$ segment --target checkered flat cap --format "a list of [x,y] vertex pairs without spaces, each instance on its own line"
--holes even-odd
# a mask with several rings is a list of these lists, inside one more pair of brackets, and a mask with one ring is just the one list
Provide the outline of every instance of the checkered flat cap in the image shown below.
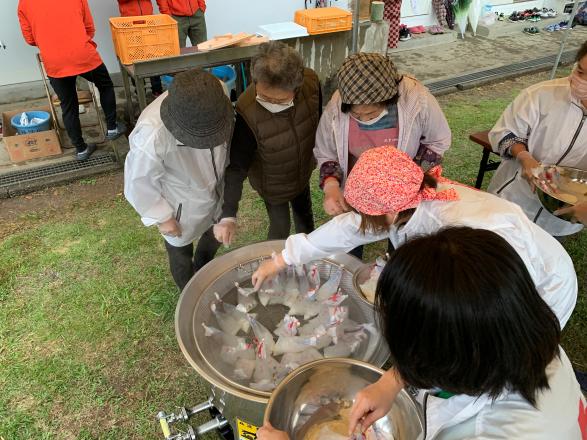
[[392,98],[397,94],[400,77],[392,61],[386,57],[378,54],[370,53],[357,53],[346,58],[338,72],[338,87],[343,103],[348,104],[372,104],[382,102]]

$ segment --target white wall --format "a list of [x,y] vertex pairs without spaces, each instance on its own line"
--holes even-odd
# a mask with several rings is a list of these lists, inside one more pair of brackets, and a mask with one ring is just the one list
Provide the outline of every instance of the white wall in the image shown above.
[[[255,32],[258,25],[293,20],[294,11],[304,7],[304,0],[207,0],[208,7],[206,17],[209,37],[220,34],[240,31]],[[0,0],[0,39],[7,47],[4,51],[0,46],[0,86],[40,80],[40,76],[36,64],[35,57],[36,49],[26,45],[22,39],[16,13],[18,0]],[[118,71],[118,66],[113,50],[108,21],[109,17],[118,15],[117,0],[89,0],[96,27],[96,40],[98,49],[108,68],[113,72]],[[431,0],[403,0],[402,9],[402,22],[409,26],[437,24],[431,5]],[[487,3],[509,3],[504,5],[497,6],[493,9],[505,12],[534,7],[542,7],[543,3],[564,3],[564,0],[537,0],[521,3],[513,4],[513,0],[487,0]],[[330,0],[333,6],[347,7],[349,0]]]
[[[238,31],[255,32],[260,24],[272,23],[293,20],[295,10],[304,8],[304,0],[208,0],[206,18],[209,36]],[[37,50],[28,46],[24,42],[21,35],[16,13],[18,0],[0,0],[0,40],[6,44],[7,50],[0,49],[0,86],[9,84],[33,81],[40,79],[34,56]],[[108,68],[112,71],[118,71],[118,67],[112,44],[108,21],[109,17],[118,15],[117,0],[89,0],[96,27],[96,35],[95,40],[98,45],[98,49]],[[345,0],[332,0],[334,5]]]

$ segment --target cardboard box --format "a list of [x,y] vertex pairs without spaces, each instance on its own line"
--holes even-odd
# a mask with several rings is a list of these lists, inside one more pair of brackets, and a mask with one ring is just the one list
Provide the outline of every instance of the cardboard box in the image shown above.
[[25,111],[33,111],[38,110],[45,111],[50,113],[50,107],[39,107],[13,111],[3,112],[2,116],[4,141],[7,151],[12,162],[22,162],[27,160],[62,154],[61,146],[55,128],[54,121],[51,121],[51,129],[46,131],[21,135],[17,134],[16,130],[11,126],[11,118],[16,115]]

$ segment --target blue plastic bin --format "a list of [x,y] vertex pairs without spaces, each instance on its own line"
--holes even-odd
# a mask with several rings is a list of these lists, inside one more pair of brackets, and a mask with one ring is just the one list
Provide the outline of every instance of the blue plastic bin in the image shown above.
[[[237,74],[235,69],[229,65],[225,65],[206,69],[216,77],[225,83],[229,91],[236,91],[236,78]],[[170,86],[174,79],[174,77],[170,75],[161,76],[162,83],[165,89],[169,89]]]
[[162,84],[167,91],[169,89],[172,82],[173,82],[174,78],[172,75],[163,75],[162,74],[161,79]]
[[220,66],[211,68],[210,72],[225,83],[229,91],[234,90],[236,91],[236,71],[232,66],[228,65],[223,65],[225,66]]
[[20,120],[22,113],[17,114],[11,118],[11,124],[13,128],[15,128],[18,134],[27,134],[39,132],[46,131],[50,129],[51,116],[48,112],[42,111],[26,111],[29,121],[35,118],[39,118],[43,120],[43,121],[39,123],[26,126],[22,126],[20,123]]

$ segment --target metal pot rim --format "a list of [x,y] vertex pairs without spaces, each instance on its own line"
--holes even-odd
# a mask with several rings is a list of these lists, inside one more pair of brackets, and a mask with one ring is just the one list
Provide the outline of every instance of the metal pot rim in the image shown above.
[[373,365],[363,361],[350,358],[326,358],[310,362],[299,367],[287,375],[277,386],[273,391],[266,406],[264,417],[264,422],[267,422],[273,407],[276,396],[294,379],[308,370],[318,366],[331,364],[342,365],[340,364],[362,367],[382,375],[386,372],[385,371]]
[[[246,256],[252,250],[252,245],[260,252],[256,255],[269,255],[274,251],[281,251],[285,244],[285,240],[272,240],[244,246],[219,257],[206,264],[188,283],[180,295],[175,312],[175,330],[177,342],[184,356],[200,376],[213,386],[217,387],[235,396],[265,404],[273,393],[258,391],[239,384],[221,374],[207,359],[203,354],[191,330],[185,334],[180,324],[180,312],[186,307],[185,303],[190,300],[199,303],[199,296],[190,295],[192,284],[200,284],[203,278],[205,284],[212,283],[227,271],[239,266],[244,263],[233,264],[242,255]],[[363,264],[356,258],[343,253],[338,255],[332,255],[322,259],[336,266],[342,265],[352,274]],[[196,346],[195,360],[193,351],[187,348],[188,343]],[[372,304],[367,302],[361,293],[358,297],[373,308]],[[184,340],[184,336],[195,339],[192,341]],[[262,258],[258,256],[254,258]]]

